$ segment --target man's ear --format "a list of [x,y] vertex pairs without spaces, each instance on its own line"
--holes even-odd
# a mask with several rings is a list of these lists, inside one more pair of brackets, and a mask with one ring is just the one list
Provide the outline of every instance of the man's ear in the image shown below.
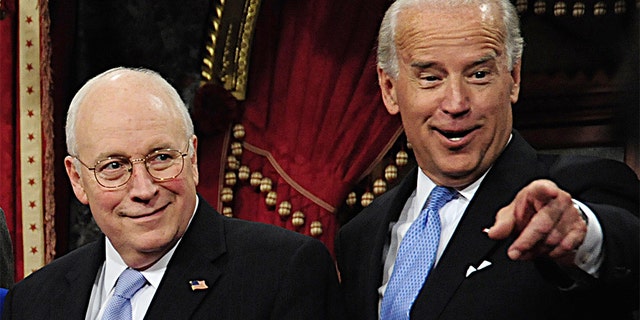
[[379,85],[381,89],[382,98],[387,110],[391,115],[395,115],[399,112],[399,108],[397,103],[395,85],[395,80],[379,67],[377,67],[377,71],[378,75]]
[[74,158],[70,156],[66,156],[64,160],[66,171],[72,185],[74,193],[80,202],[86,205],[88,204],[88,198],[79,172],[77,172]]
[[511,103],[514,104],[518,101],[521,79],[521,60],[520,60],[518,61],[517,61],[513,68],[511,72],[511,75],[513,80],[513,84],[511,90],[510,96],[511,100]]
[[193,135],[192,137],[193,145],[192,143],[193,149],[193,154],[190,158],[192,170],[193,178],[194,182],[197,187],[199,180],[199,173],[197,163],[197,147],[198,143],[197,136]]

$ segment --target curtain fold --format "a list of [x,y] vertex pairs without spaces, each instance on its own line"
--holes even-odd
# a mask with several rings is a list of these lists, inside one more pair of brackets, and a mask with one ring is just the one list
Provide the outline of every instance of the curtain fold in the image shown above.
[[15,13],[16,3],[12,0],[3,1],[2,9],[5,11],[4,17],[0,22],[0,147],[0,191],[0,206],[5,211],[7,224],[15,246],[16,244],[16,207],[18,204],[16,200],[16,162],[15,157],[16,153],[15,136],[16,125],[15,124],[15,102],[14,98],[15,90],[15,78],[14,69],[15,64],[16,34]]
[[0,22],[0,124],[1,143],[3,147],[0,151],[0,168],[2,175],[0,205],[6,212],[10,233],[14,242],[15,265],[15,279],[19,280],[51,261],[55,253],[55,233],[53,229],[54,210],[53,193],[53,135],[52,106],[50,98],[49,29],[48,3],[44,0],[26,0],[22,1],[2,1],[6,6],[6,16]]
[[[357,0],[347,1],[264,1],[260,10],[252,49],[247,99],[240,103],[245,111],[240,121],[246,134],[240,139],[231,137],[230,142],[244,143],[238,166],[245,166],[271,180],[270,186],[251,185],[250,179],[240,179],[234,184],[221,182],[216,198],[223,197],[217,208],[239,218],[273,224],[320,238],[333,253],[333,240],[338,227],[336,211],[352,188],[400,133],[400,120],[386,112],[379,93],[375,63],[375,46],[378,27],[388,3],[386,0]],[[239,174],[237,166],[229,166],[223,155],[220,166],[227,165],[226,171]],[[226,150],[226,155],[232,155],[232,150]],[[228,197],[232,189],[232,200]]]

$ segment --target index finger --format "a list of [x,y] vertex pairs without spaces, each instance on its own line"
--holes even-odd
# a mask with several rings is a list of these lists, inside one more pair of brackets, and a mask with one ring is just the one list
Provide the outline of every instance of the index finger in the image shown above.
[[514,213],[514,207],[513,203],[507,206],[500,209],[496,215],[496,219],[493,225],[485,231],[491,239],[498,240],[505,239],[514,231],[516,219]]
[[547,237],[553,229],[557,221],[554,217],[558,216],[550,212],[555,209],[548,206],[543,208],[534,215],[508,250],[508,254],[511,259],[516,260],[528,256],[528,252],[532,250],[536,245],[546,241]]

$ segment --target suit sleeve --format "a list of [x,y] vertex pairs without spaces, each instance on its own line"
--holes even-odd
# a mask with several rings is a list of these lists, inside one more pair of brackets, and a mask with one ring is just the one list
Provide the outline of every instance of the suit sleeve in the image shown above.
[[576,199],[588,206],[595,214],[602,228],[604,257],[603,263],[600,269],[600,278],[595,284],[597,290],[606,295],[620,297],[616,299],[634,309],[638,308],[639,295],[640,225],[638,218],[640,187],[637,176],[629,167],[622,163],[612,160],[600,159],[567,157],[557,162],[556,166],[552,168],[551,174],[560,187],[568,191]]
[[639,234],[640,226],[638,218],[624,209],[610,205],[600,204],[589,204],[597,216],[603,230],[603,238],[604,260],[600,270],[600,281],[607,293],[619,297],[620,301],[630,304],[633,309],[638,309],[639,294],[640,290],[639,284],[640,238]]
[[341,302],[339,298],[338,281],[335,265],[325,246],[321,242],[314,240],[305,242],[297,250],[288,263],[283,264],[286,274],[278,291],[271,319],[303,319],[307,320],[318,319],[342,319],[343,312]]

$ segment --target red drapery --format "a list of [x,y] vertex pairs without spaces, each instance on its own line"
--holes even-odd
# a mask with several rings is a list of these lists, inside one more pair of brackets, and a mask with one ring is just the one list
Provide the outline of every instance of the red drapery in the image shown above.
[[[260,10],[252,50],[246,101],[239,103],[245,112],[239,121],[245,129],[244,138],[238,139],[229,134],[221,144],[223,149],[212,148],[210,141],[203,138],[200,147],[200,169],[202,177],[199,191],[209,200],[216,203],[219,210],[232,213],[235,217],[278,225],[301,233],[318,237],[333,251],[333,240],[338,227],[336,211],[350,190],[372,167],[387,150],[400,133],[400,120],[387,114],[380,97],[375,69],[375,45],[379,23],[388,4],[386,0],[338,1],[264,1]],[[232,153],[228,148],[234,141],[243,143],[242,154],[236,157],[240,166],[245,166],[271,180],[271,195],[259,186],[251,185],[250,179],[242,180],[237,166],[228,167],[227,159]],[[235,173],[237,177],[235,185],[225,181],[225,174]],[[298,211],[303,214],[304,223],[293,214]],[[203,121],[199,125],[206,125],[207,119],[195,119]],[[233,192],[231,201],[228,193],[229,189]],[[276,195],[269,204],[267,198]]]
[[15,41],[15,20],[12,12],[15,12],[15,5],[14,1],[2,1],[4,14],[4,19],[0,20],[0,147],[0,205],[6,213],[7,222],[15,246],[16,243],[16,229],[15,231],[16,219],[15,212],[19,203],[16,199],[16,167],[15,156],[16,152],[15,137],[15,104],[14,100],[15,76],[14,69],[16,44]]
[[0,146],[0,205],[5,211],[14,246],[16,281],[41,267],[52,259],[55,253],[55,234],[53,230],[53,162],[51,105],[49,90],[49,43],[48,39],[49,21],[46,0],[26,0],[22,1],[2,1],[5,17],[0,22]]

